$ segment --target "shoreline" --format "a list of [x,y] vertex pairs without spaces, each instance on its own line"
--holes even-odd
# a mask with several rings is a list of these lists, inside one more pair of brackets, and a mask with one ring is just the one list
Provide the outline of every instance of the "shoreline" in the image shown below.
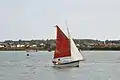
[[[24,50],[0,50],[1,51],[20,51],[33,52],[37,52],[42,51],[53,52],[54,50],[49,51],[47,50],[38,50],[36,51],[32,50],[28,51]],[[120,50],[80,50],[83,51],[120,51]]]

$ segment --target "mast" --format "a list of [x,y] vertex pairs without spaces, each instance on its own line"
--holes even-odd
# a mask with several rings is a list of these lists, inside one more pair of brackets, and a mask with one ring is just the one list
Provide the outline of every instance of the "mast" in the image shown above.
[[66,19],[66,24],[68,36],[69,40],[70,38],[70,33],[68,27],[67,21]]

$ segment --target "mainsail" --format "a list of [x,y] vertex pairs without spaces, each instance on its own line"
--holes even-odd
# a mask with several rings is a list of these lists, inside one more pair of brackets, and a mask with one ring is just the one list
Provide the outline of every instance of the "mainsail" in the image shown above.
[[70,41],[67,36],[63,33],[61,29],[56,25],[57,30],[57,34],[56,45],[56,49],[54,54],[54,58],[66,57],[71,56],[70,45]]

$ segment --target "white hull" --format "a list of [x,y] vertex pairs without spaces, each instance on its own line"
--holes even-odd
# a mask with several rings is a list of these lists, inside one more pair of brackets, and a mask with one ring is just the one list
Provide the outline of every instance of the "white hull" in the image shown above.
[[65,63],[59,64],[54,64],[54,67],[79,67],[79,61],[74,61],[72,62]]

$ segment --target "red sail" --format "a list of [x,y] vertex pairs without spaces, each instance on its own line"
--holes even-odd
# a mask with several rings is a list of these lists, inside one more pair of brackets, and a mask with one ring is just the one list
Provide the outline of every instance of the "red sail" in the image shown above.
[[54,58],[58,58],[63,57],[71,56],[70,49],[70,42],[66,35],[62,32],[60,28],[56,25],[57,30],[57,34],[56,45],[56,49],[54,54]]

